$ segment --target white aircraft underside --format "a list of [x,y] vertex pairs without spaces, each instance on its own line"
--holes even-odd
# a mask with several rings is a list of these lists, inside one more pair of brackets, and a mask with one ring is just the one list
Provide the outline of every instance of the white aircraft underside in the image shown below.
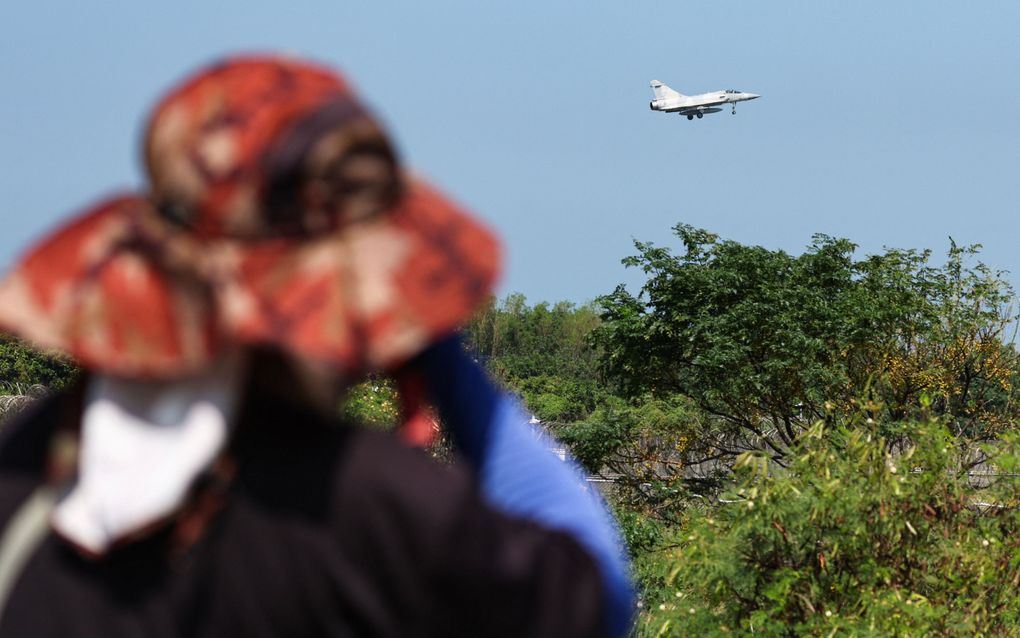
[[724,110],[721,108],[710,106],[699,106],[697,107],[681,107],[674,109],[662,109],[667,112],[676,112],[682,115],[702,113],[715,113]]
[[760,95],[730,89],[691,96],[684,95],[674,90],[657,80],[653,80],[650,85],[656,98],[649,104],[652,110],[679,114],[686,116],[690,121],[696,117],[700,119],[705,113],[715,113],[724,110],[718,105],[731,104],[735,115],[736,103],[756,99]]

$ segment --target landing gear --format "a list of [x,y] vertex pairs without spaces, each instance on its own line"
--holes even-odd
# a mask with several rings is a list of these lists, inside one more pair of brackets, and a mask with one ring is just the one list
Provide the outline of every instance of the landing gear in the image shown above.
[[735,105],[735,103],[732,108],[731,114],[734,115],[736,114]]
[[686,116],[689,121],[692,120],[693,120],[694,116],[690,114]]
[[703,113],[699,113],[701,112],[697,113],[697,117],[698,119],[702,119],[703,117]]

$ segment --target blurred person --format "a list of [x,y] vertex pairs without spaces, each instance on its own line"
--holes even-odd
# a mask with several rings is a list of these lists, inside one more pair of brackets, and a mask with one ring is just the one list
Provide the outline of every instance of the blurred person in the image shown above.
[[[384,131],[338,73],[316,64],[271,55],[233,58],[197,73],[170,91],[155,107],[144,136],[147,192],[117,195],[92,206],[32,249],[0,284],[0,327],[39,346],[72,355],[85,371],[75,389],[42,401],[0,433],[0,636],[620,636],[629,628],[633,597],[615,528],[603,505],[575,467],[556,458],[516,405],[465,354],[455,331],[491,290],[498,266],[498,246],[491,234],[442,194],[403,169]],[[392,435],[337,422],[336,399],[345,387],[377,371],[398,378],[408,438],[422,439],[423,405],[435,407],[459,454],[459,462],[444,467]]]

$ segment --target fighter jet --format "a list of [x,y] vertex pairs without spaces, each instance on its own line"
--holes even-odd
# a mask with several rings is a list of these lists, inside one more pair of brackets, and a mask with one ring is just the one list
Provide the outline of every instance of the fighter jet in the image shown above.
[[696,117],[700,119],[707,113],[714,113],[723,110],[719,105],[732,104],[732,115],[736,113],[736,103],[756,99],[760,95],[731,89],[690,96],[683,95],[657,80],[651,80],[650,85],[656,98],[650,102],[650,108],[656,111],[675,112],[686,116],[688,120],[692,120]]

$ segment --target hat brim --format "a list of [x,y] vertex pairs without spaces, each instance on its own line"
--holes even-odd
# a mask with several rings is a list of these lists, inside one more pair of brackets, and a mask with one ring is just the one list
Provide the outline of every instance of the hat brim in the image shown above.
[[198,242],[186,232],[162,221],[143,196],[129,195],[109,199],[71,221],[31,250],[0,284],[0,327],[46,348],[69,354],[87,369],[138,378],[181,376],[204,366],[222,350],[237,345],[266,344],[307,357],[327,361],[342,374],[353,375],[394,368],[424,349],[429,343],[457,329],[491,292],[500,267],[500,246],[491,232],[435,189],[419,181],[411,181],[398,205],[385,213],[313,239],[225,240]]

